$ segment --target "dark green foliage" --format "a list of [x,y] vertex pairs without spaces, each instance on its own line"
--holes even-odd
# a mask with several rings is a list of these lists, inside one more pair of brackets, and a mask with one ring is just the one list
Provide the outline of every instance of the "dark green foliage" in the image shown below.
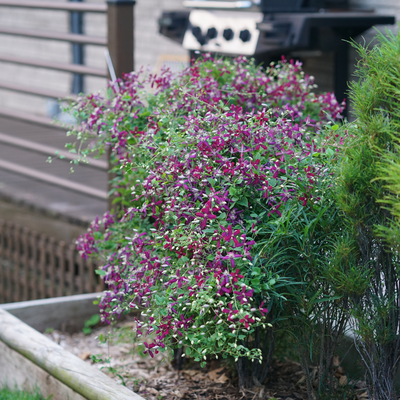
[[361,57],[356,73],[360,79],[352,84],[350,94],[357,120],[345,127],[353,137],[340,171],[337,189],[337,202],[344,214],[348,236],[348,246],[338,242],[336,257],[338,264],[343,264],[343,273],[334,277],[338,284],[349,297],[352,307],[357,337],[357,344],[366,367],[366,377],[370,396],[376,400],[395,398],[394,387],[394,379],[398,368],[400,353],[400,341],[399,330],[400,316],[399,255],[398,251],[399,237],[399,209],[398,194],[400,177],[399,173],[400,69],[400,36],[378,34],[379,45],[370,50],[359,45],[355,45]]
[[[334,398],[338,386],[334,374],[333,358],[344,334],[348,320],[348,296],[338,282],[342,284],[344,279],[342,271],[344,260],[335,262],[337,256],[334,245],[342,235],[342,219],[332,199],[333,182],[330,178],[319,183],[318,190],[321,195],[319,201],[309,203],[305,206],[299,205],[289,210],[274,224],[266,224],[265,228],[268,232],[268,241],[265,247],[265,258],[270,258],[269,268],[281,271],[282,275],[292,279],[296,284],[284,287],[287,301],[275,325],[277,330],[289,336],[295,345],[299,359],[306,377],[309,399]],[[318,368],[316,378],[309,373],[311,364],[317,364]],[[329,165],[334,166],[338,160],[331,159]]]

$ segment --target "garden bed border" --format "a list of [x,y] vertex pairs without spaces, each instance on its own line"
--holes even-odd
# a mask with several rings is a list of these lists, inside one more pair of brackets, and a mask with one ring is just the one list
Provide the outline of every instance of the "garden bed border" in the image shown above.
[[28,390],[33,390],[37,384],[44,397],[53,394],[53,400],[61,399],[78,400],[145,400],[140,396],[118,384],[99,370],[64,349],[34,329],[28,323],[42,331],[48,327],[59,328],[63,318],[72,317],[74,310],[77,310],[77,320],[84,320],[93,315],[93,300],[98,297],[99,293],[86,295],[70,296],[63,298],[58,298],[0,305],[0,370],[0,385],[16,386],[21,389]]

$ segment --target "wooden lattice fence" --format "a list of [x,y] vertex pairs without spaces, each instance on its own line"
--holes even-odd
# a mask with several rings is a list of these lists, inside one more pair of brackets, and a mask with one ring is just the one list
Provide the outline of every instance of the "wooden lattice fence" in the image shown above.
[[69,244],[28,229],[0,220],[0,303],[22,301],[103,291],[103,282],[94,272],[97,267],[92,261],[82,259],[78,253],[74,244]]

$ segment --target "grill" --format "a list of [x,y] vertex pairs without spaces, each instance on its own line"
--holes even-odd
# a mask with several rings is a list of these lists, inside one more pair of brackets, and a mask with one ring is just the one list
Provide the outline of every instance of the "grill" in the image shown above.
[[334,52],[334,89],[337,99],[343,101],[347,88],[349,58],[347,41],[361,34],[373,26],[395,24],[395,16],[380,15],[371,10],[359,10],[350,8],[347,0],[244,0],[238,1],[186,0],[182,3],[189,11],[164,12],[159,20],[160,33],[183,45],[192,56],[207,52],[229,56],[243,55],[255,58],[257,62],[266,64],[292,52],[307,51]]

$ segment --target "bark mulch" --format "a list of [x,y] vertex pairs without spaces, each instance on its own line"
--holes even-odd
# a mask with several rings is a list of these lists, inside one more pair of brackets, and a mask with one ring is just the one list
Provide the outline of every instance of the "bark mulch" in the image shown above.
[[[90,334],[78,333],[70,334],[54,331],[46,333],[49,338],[58,343],[64,348],[89,363],[93,364],[119,383],[123,383],[129,388],[148,400],[178,400],[183,399],[226,400],[268,399],[293,400],[307,399],[305,380],[300,364],[289,360],[275,360],[268,377],[262,387],[255,387],[250,390],[239,391],[237,384],[238,379],[229,367],[218,360],[213,360],[204,368],[200,368],[199,364],[186,359],[181,371],[177,371],[168,359],[161,354],[156,355],[152,358],[143,355],[143,348],[133,334],[134,321],[125,321],[114,327],[102,327],[94,329]],[[351,395],[342,398],[358,400],[368,400],[363,382],[351,383],[353,388]],[[338,377],[338,381],[342,380],[343,387],[347,386],[347,379],[344,374]],[[99,339],[102,335],[110,337],[107,343],[100,343]],[[94,364],[92,356],[96,357],[98,361]]]

